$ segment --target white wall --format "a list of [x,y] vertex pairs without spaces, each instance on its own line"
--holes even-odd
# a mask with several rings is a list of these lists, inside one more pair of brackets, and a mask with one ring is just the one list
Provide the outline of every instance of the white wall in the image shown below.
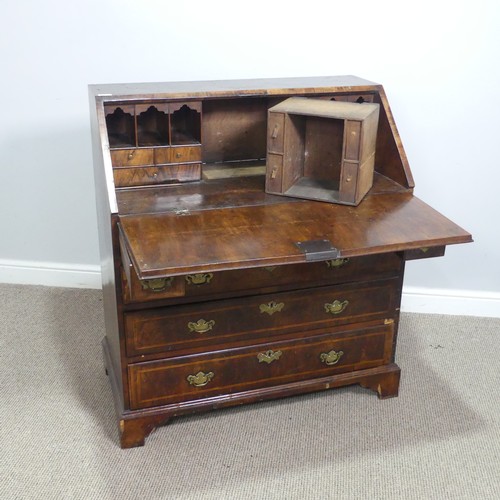
[[[408,309],[500,315],[499,203],[500,163],[498,152],[500,85],[499,50],[500,3],[494,1],[422,1],[409,3],[391,0],[344,2],[195,1],[174,3],[157,0],[89,0],[76,3],[59,0],[2,0],[0,38],[2,74],[0,85],[2,117],[0,121],[1,181],[0,281],[98,287],[98,254],[89,130],[87,83],[96,83],[354,74],[384,84],[415,178],[417,195],[472,233],[476,243],[448,248],[446,258],[407,263],[405,303]],[[462,297],[451,309],[441,301],[432,301],[432,297]],[[490,304],[483,310],[477,304]]]

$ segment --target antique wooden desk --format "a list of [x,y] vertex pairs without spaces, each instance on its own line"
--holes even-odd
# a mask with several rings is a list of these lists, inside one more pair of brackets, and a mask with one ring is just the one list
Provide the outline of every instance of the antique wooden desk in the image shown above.
[[[140,446],[151,431],[177,415],[354,384],[376,391],[381,399],[398,395],[400,370],[394,360],[405,260],[441,256],[446,245],[472,241],[469,234],[414,196],[410,169],[382,86],[351,76],[337,77],[125,85],[94,85],[89,88],[106,329],[103,352],[118,415],[122,447]],[[293,95],[380,105],[373,186],[358,207],[265,194],[266,146],[270,140],[279,157],[281,130],[268,125],[268,109]]]

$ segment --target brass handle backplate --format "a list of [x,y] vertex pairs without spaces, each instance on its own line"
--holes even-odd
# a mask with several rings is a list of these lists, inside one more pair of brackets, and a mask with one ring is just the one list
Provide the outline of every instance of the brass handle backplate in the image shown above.
[[262,362],[269,364],[274,361],[276,361],[281,357],[282,353],[282,351],[277,350],[279,351],[268,350],[268,351],[261,353],[260,352],[257,356],[259,363]]
[[343,266],[349,262],[349,258],[336,258],[338,259],[328,260],[326,261],[326,265],[330,268],[338,268]]
[[207,321],[203,319],[199,319],[198,321],[194,322],[189,322],[187,326],[188,326],[188,329],[192,332],[200,333],[205,333],[209,331],[213,328],[215,324],[215,320],[211,320]]
[[273,129],[271,136],[274,139],[276,139],[278,135],[279,131],[279,126],[280,125],[276,124]]
[[187,380],[191,386],[192,385],[193,385],[197,387],[201,387],[206,385],[212,380],[214,376],[214,372],[211,372],[205,373],[201,371],[194,375],[188,375]]
[[284,303],[277,303],[273,301],[266,304],[261,304],[259,307],[261,313],[266,313],[270,315],[270,316],[277,312],[280,312],[283,308],[284,307]]
[[170,287],[171,287],[174,277],[166,277],[168,278],[163,278],[151,279],[141,280],[141,284],[143,289],[155,292],[161,292]]
[[213,273],[198,273],[200,274],[196,274],[188,275],[185,277],[187,284],[192,285],[198,285],[207,284],[211,281],[213,277]]
[[344,351],[339,351],[331,350],[330,352],[326,353],[321,353],[320,356],[321,361],[328,365],[333,365],[337,364],[344,353],[342,352]]
[[338,300],[335,300],[331,303],[325,303],[324,306],[326,313],[333,314],[339,314],[345,310],[349,303],[347,300],[342,301],[342,302]]

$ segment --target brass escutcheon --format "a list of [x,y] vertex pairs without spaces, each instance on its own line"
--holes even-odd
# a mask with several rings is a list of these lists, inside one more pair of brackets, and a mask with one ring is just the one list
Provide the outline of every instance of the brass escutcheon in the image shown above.
[[272,301],[267,304],[261,304],[259,307],[261,313],[266,313],[270,315],[272,315],[277,312],[279,312],[283,309],[284,305],[284,303],[277,303],[274,301]]
[[209,331],[213,328],[215,324],[215,320],[211,320],[207,321],[203,319],[199,319],[198,321],[194,322],[190,322],[187,324],[188,328],[191,332],[201,333],[205,333]]
[[334,365],[338,363],[341,357],[344,354],[342,350],[337,352],[334,350],[329,351],[331,352],[325,353],[321,353],[320,356],[321,361],[328,365]]
[[170,287],[171,287],[174,277],[166,277],[168,278],[163,278],[151,279],[141,280],[141,284],[143,289],[155,292],[161,292]]
[[282,353],[282,351],[277,350],[279,351],[268,350],[268,351],[261,353],[260,352],[257,356],[259,363],[262,362],[269,364],[274,361],[276,361],[281,357]]
[[335,300],[331,303],[325,303],[324,306],[326,313],[335,314],[339,314],[344,311],[349,303],[347,300],[342,301],[342,302],[338,300]]
[[330,268],[338,268],[343,266],[349,262],[349,258],[336,258],[338,259],[328,260],[326,261],[326,265]]
[[212,380],[214,376],[214,372],[211,372],[205,373],[201,371],[194,375],[188,375],[187,380],[191,386],[192,385],[193,385],[197,387],[201,387],[206,385]]
[[197,274],[187,275],[185,278],[187,283],[191,285],[198,285],[207,284],[211,281],[213,277],[213,273],[201,273]]

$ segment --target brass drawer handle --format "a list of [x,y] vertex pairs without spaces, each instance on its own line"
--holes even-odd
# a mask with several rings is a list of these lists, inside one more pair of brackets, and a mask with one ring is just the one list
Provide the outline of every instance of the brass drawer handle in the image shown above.
[[215,320],[211,320],[207,321],[203,319],[200,319],[196,322],[189,322],[187,326],[188,326],[188,329],[192,332],[200,333],[205,333],[209,331],[213,328],[215,324]]
[[326,262],[327,267],[332,268],[339,268],[345,265],[349,262],[349,258],[336,258],[338,259],[328,260]]
[[278,135],[279,131],[279,126],[280,125],[276,124],[273,129],[271,136],[272,139],[276,139]]
[[341,351],[336,352],[335,350],[331,350],[330,352],[326,353],[321,353],[320,356],[321,361],[328,365],[333,365],[337,364],[344,353]]
[[338,300],[335,300],[331,303],[325,303],[324,306],[326,313],[333,314],[339,314],[345,310],[349,303],[347,300],[342,301],[342,302]]
[[198,285],[207,284],[211,281],[213,277],[213,273],[198,273],[200,274],[196,274],[188,275],[185,277],[186,281],[189,285]]
[[259,307],[261,313],[266,313],[270,315],[270,316],[277,312],[281,312],[284,306],[284,303],[277,303],[274,301],[272,301],[267,304],[261,304]]
[[205,373],[201,371],[194,375],[188,375],[187,380],[191,386],[192,385],[193,385],[197,387],[201,387],[206,385],[212,380],[214,376],[214,372],[211,372]]
[[144,290],[148,290],[154,292],[161,292],[170,287],[171,287],[174,277],[166,277],[168,278],[163,278],[151,279],[141,280],[141,285]]
[[279,351],[268,350],[268,351],[261,353],[260,352],[257,356],[259,363],[264,362],[268,364],[269,364],[274,361],[276,361],[281,357],[282,353],[282,351],[277,350]]
[[134,156],[135,152],[135,150],[134,150],[130,152],[129,152],[128,156],[128,160],[132,160]]

